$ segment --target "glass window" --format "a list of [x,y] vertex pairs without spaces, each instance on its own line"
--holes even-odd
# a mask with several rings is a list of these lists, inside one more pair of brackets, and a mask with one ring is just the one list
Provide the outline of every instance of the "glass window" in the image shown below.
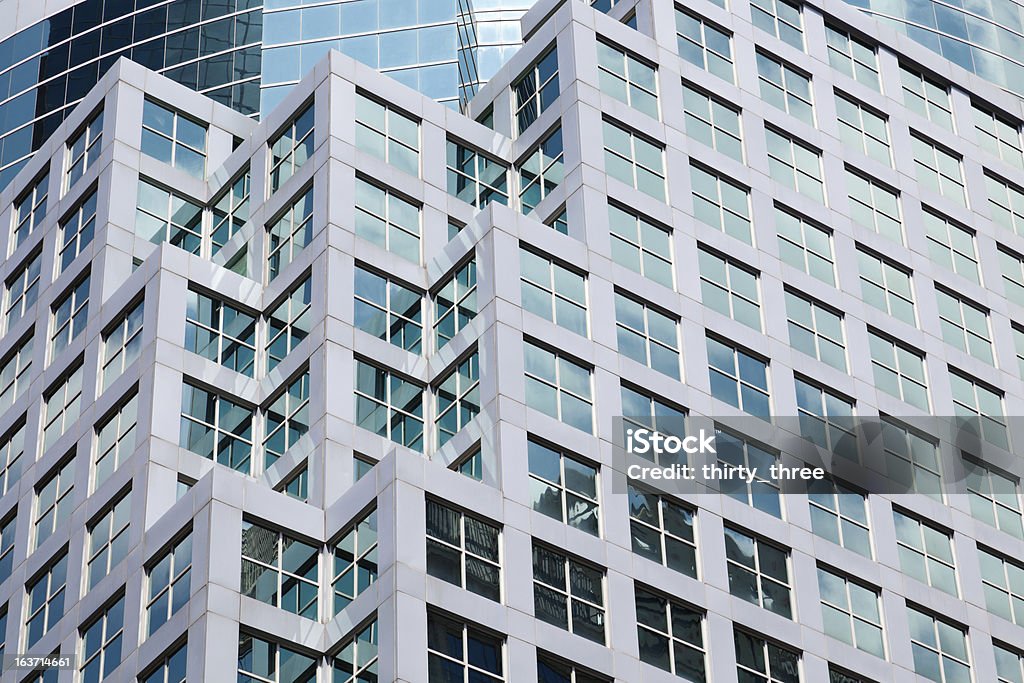
[[962,297],[942,288],[936,287],[936,296],[943,341],[993,366],[994,360],[988,315],[988,311]]
[[537,677],[538,683],[610,683],[611,679],[590,673],[575,663],[558,659],[554,657],[538,652],[537,663]]
[[[25,416],[23,415],[9,431],[0,438],[0,497],[10,491],[21,478],[22,468],[28,461],[21,460],[25,453]],[[2,556],[7,548],[5,544],[0,550],[0,565],[4,564]],[[4,573],[0,570],[0,584],[4,579]]]
[[894,510],[893,514],[901,569],[904,574],[945,592],[955,597],[959,596],[951,534],[898,510]]
[[141,151],[145,154],[180,169],[198,178],[205,178],[207,126],[193,120],[174,110],[157,103],[147,98],[144,102],[142,128]]
[[153,634],[188,602],[191,590],[192,542],[192,534],[190,530],[185,536],[179,538],[169,547],[155,557],[147,568],[148,592],[146,596],[146,615],[148,622],[148,635]]
[[588,336],[587,302],[587,291],[586,276],[564,266],[548,257],[520,247],[521,294],[523,309],[540,316],[584,337]]
[[477,481],[483,481],[483,457],[481,449],[475,446],[466,454],[462,456],[450,465],[449,468]]
[[333,678],[332,683],[356,683],[371,682],[377,680],[378,668],[378,625],[375,617],[373,621],[356,629],[342,641],[342,649],[332,658]]
[[29,256],[6,283],[6,306],[5,313],[8,332],[32,308],[38,297],[41,274],[41,252],[37,252]]
[[591,433],[593,428],[592,370],[564,356],[525,340],[524,345],[524,360],[527,407],[541,412],[578,429]]
[[411,175],[419,177],[419,145],[420,126],[418,121],[394,108],[357,91],[355,110],[356,132],[356,148],[369,153]]
[[874,111],[850,96],[837,92],[835,96],[840,137],[844,144],[858,150],[878,162],[891,167],[892,163],[888,128],[887,117]]
[[1024,624],[1024,566],[986,548],[978,546],[978,554],[986,606],[988,611],[1002,618],[1017,624]]
[[293,472],[277,486],[274,490],[285,494],[303,502],[308,502],[309,472],[307,463],[303,462],[301,466]]
[[605,644],[604,570],[588,564],[568,555],[534,542],[533,547],[534,608],[536,618],[598,643]]
[[800,653],[778,645],[763,638],[740,630],[734,627],[734,646],[736,654],[738,680],[765,683],[801,683],[800,664]]
[[641,661],[673,673],[688,681],[706,681],[706,654],[703,630],[704,615],[676,600],[667,598],[635,585],[635,600],[639,656]]
[[259,681],[263,683],[317,683],[317,659],[301,653],[296,650],[277,643],[268,641],[242,631],[239,635],[238,656],[238,681]]
[[654,118],[658,119],[658,98],[656,74],[656,68],[626,50],[602,41],[597,41],[597,55],[599,86],[601,91]]
[[827,24],[825,25],[829,62],[833,68],[877,91],[881,92],[876,48],[867,42],[842,30]]
[[556,210],[555,214],[544,223],[563,235],[568,235],[569,233],[567,211],[563,206],[560,210]]
[[1001,245],[998,246],[1000,265],[1006,297],[1015,304],[1024,306],[1024,259]]
[[661,144],[652,142],[617,124],[604,120],[603,125],[603,132],[606,172],[612,177],[661,201],[665,200],[664,148]]
[[187,645],[183,644],[160,661],[156,668],[141,680],[142,683],[186,683],[187,655]]
[[46,563],[44,572],[29,582],[26,588],[27,595],[26,646],[31,647],[57,623],[64,615],[68,558],[66,548]]
[[312,155],[315,137],[314,128],[314,110],[311,102],[285,127],[285,129],[269,142],[270,152],[270,192],[276,192]]
[[216,254],[249,220],[250,208],[251,180],[248,165],[243,172],[210,204],[211,218],[211,256]]
[[[6,519],[0,521],[0,583],[4,582],[11,576],[13,567],[15,541],[17,521],[14,510]],[[0,638],[6,633],[0,629]]]
[[[674,406],[650,393],[646,393],[622,382],[620,386],[621,413],[627,426],[680,434],[685,429],[686,413],[685,409]],[[661,463],[669,463],[686,462],[685,455],[665,452],[635,453],[642,458]]]
[[63,525],[69,521],[74,503],[75,460],[73,456],[54,466],[37,486],[35,493],[35,547],[37,548]]
[[398,375],[390,370],[378,367],[357,359],[355,395],[356,401],[356,425],[416,451],[423,452],[423,387]]
[[[31,334],[19,341],[9,353],[7,357],[0,361],[0,413],[4,412],[13,406],[22,396],[31,383],[34,338]],[[4,487],[0,485],[0,493],[7,492]]]
[[769,160],[769,168],[772,179],[817,201],[824,203],[824,186],[821,165],[821,153],[788,136],[766,127],[765,132],[767,140]]
[[676,379],[680,379],[680,357],[678,337],[678,318],[661,312],[645,303],[624,295],[616,290],[615,297],[616,325],[618,349],[621,354]]
[[519,195],[521,211],[524,215],[532,212],[537,205],[562,183],[564,176],[563,146],[562,131],[560,127],[551,132],[518,166],[519,180]]
[[378,531],[376,506],[362,513],[347,526],[333,546],[333,563],[331,584],[333,595],[333,615],[338,615],[359,595],[366,591],[378,579]]
[[1024,532],[1018,480],[993,468],[988,467],[970,459],[963,458],[968,496],[972,516],[1018,539],[1024,539]]
[[249,377],[253,377],[255,354],[256,317],[228,302],[189,288],[187,295],[185,338],[185,349]]
[[309,430],[309,411],[310,395],[309,372],[308,368],[280,390],[276,397],[271,398],[269,405],[263,408],[265,420],[263,445],[264,451],[264,467],[269,468]]
[[872,559],[872,552],[866,496],[835,481],[821,480],[810,483],[808,493],[813,534],[842,546],[867,558]]
[[698,259],[700,271],[701,295],[704,305],[745,325],[759,331],[761,330],[761,310],[759,300],[758,274],[748,270],[737,262],[698,244]]
[[686,127],[689,136],[743,164],[743,147],[740,117],[740,111],[721,99],[683,82],[683,99]]
[[1007,117],[985,108],[977,103],[973,103],[975,130],[980,146],[985,150],[1008,164],[1024,170],[1024,152],[1022,146],[1019,123]]
[[924,354],[874,330],[869,328],[869,346],[876,388],[925,411],[929,410],[929,403]]
[[698,577],[696,554],[697,550],[694,527],[695,511],[676,502],[667,495],[659,495],[641,490],[630,484],[628,490],[632,549],[634,553],[694,578]]
[[559,90],[558,63],[557,50],[553,45],[512,84],[515,104],[515,116],[518,134],[521,134],[558,98]]
[[998,678],[998,683],[1017,683],[1024,680],[1024,656],[1015,651],[994,643],[993,647],[996,661],[996,671]]
[[61,224],[58,242],[57,269],[57,274],[63,273],[92,241],[94,236],[97,203],[95,190],[92,190],[85,198],[74,212]]
[[122,642],[124,633],[124,594],[119,598],[91,622],[81,629],[81,641],[82,663],[80,669],[82,681],[99,681],[107,679],[120,663],[122,656]]
[[298,255],[312,241],[313,227],[312,221],[313,213],[313,188],[309,187],[296,198],[283,214],[267,226],[268,240],[268,281],[275,279]]
[[702,222],[748,244],[752,244],[750,201],[749,190],[723,176],[699,166],[691,164],[691,183],[695,217]]
[[954,130],[952,109],[949,96],[949,88],[932,79],[901,64],[901,77],[904,102],[907,107],[919,115],[951,131]]
[[600,534],[598,468],[565,451],[545,445],[533,439],[529,439],[527,445],[528,463],[532,508],[536,511],[596,536]]
[[439,448],[449,440],[477,416],[480,410],[480,385],[479,354],[474,350],[472,354],[457,363],[435,388],[435,426]]
[[505,680],[504,671],[504,640],[468,622],[454,620],[428,610],[427,617],[428,683],[450,683],[454,681],[471,681],[475,683],[498,683]]
[[438,349],[445,345],[474,319],[477,313],[477,292],[476,285],[477,279],[475,257],[460,266],[444,280],[433,296],[435,344]]
[[312,278],[310,274],[296,283],[285,295],[285,298],[266,315],[267,327],[267,342],[266,347],[267,373],[273,369],[308,336],[310,329]]
[[354,315],[356,328],[416,354],[422,353],[423,318],[422,309],[423,294],[405,286],[398,281],[375,273],[356,264],[354,286]]
[[181,417],[180,446],[209,459],[247,474],[251,473],[251,459],[253,444],[253,410],[239,403],[235,399],[220,395],[194,385],[186,379],[183,385]]
[[956,681],[968,681],[972,679],[967,643],[967,632],[965,628],[948,621],[935,617],[909,605],[907,611],[915,673],[937,683],[948,683]]
[[51,309],[51,318],[50,359],[54,359],[76,339],[86,327],[89,314],[89,303],[90,273],[86,272],[84,276],[70,287],[65,292],[53,305]]
[[12,253],[30,237],[46,215],[49,179],[49,173],[45,172],[33,182],[31,186],[16,200],[13,214],[14,222],[9,249],[9,253]]
[[900,492],[911,492],[926,495],[941,503],[944,499],[942,487],[942,470],[939,460],[938,444],[930,438],[901,424],[888,416],[882,416],[880,425],[888,474],[891,480],[901,487]]
[[796,375],[795,384],[800,435],[826,451],[846,458],[855,462],[859,462],[857,437],[854,432],[854,402],[812,380]]
[[501,601],[500,529],[495,525],[429,499],[426,502],[426,553],[428,574],[495,601]]
[[792,618],[789,570],[789,551],[772,545],[757,537],[727,526],[724,530],[730,591],[731,594],[787,618]]
[[51,387],[44,395],[44,412],[43,449],[44,453],[61,437],[70,426],[76,423],[80,414],[82,390],[83,366],[81,358],[67,369],[61,378],[57,379]]
[[1003,393],[960,371],[950,368],[950,382],[954,408],[953,415],[968,418],[962,426],[967,429],[972,429],[990,443],[1005,450],[1009,449],[1006,415],[1003,405]]
[[102,145],[103,112],[101,108],[75,135],[68,140],[65,155],[65,170],[63,188],[65,192],[92,167],[98,158]]
[[140,237],[154,243],[168,242],[191,253],[200,254],[202,246],[202,208],[198,203],[178,194],[159,187],[140,177],[138,188],[135,232]]
[[857,253],[859,264],[861,286],[863,301],[910,325],[916,325],[911,272],[904,269],[891,260],[858,247]]
[[492,201],[508,205],[508,165],[486,156],[474,149],[449,139],[446,146],[447,180],[447,188],[449,194],[480,209]]
[[319,548],[288,535],[243,520],[242,529],[242,546],[241,593],[289,612],[314,620],[318,619]]
[[768,388],[768,363],[735,346],[730,345],[709,335],[706,339],[711,390],[713,397],[756,416],[767,418],[770,413],[770,396]]
[[1024,189],[987,173],[985,177],[990,211],[993,220],[1004,227],[1015,232],[1020,235],[1024,235]]
[[138,405],[138,394],[136,389],[132,389],[130,395],[121,399],[114,412],[96,426],[96,445],[94,469],[93,490],[98,489],[121,464],[125,460],[134,452],[136,444],[136,432]]
[[713,74],[730,82],[734,82],[734,72],[731,45],[732,34],[701,17],[676,6],[675,17],[678,53],[685,60]]
[[811,78],[780,59],[759,50],[756,56],[761,98],[770,104],[788,113],[807,124],[814,126],[813,97],[811,87]]
[[903,236],[899,193],[868,176],[847,167],[846,176],[850,202],[851,217],[856,223],[898,243],[903,244]]
[[831,232],[801,216],[776,204],[775,215],[779,252],[782,261],[830,285],[835,286],[835,274]]
[[807,296],[786,288],[785,295],[790,344],[793,348],[805,354],[813,357],[845,373],[847,369],[843,316],[829,307]]
[[421,217],[420,207],[404,199],[390,190],[370,183],[357,176],[355,192],[355,230],[357,235],[405,259],[420,263]]
[[128,533],[131,517],[131,491],[129,490],[119,496],[101,517],[88,527],[87,569],[88,587],[91,590],[117,566],[127,556],[129,539]]
[[923,216],[927,239],[929,255],[933,261],[980,285],[980,277],[974,232],[924,206]]
[[749,483],[743,479],[723,479],[719,481],[719,492],[742,503],[781,519],[783,515],[778,483],[766,475],[771,467],[779,463],[779,454],[770,450],[763,445],[736,434],[720,429],[716,429],[716,446],[718,450],[718,461],[721,466],[731,468],[744,467],[754,471],[754,476]]
[[142,329],[144,310],[144,301],[140,300],[132,306],[110,330],[104,334],[102,344],[103,352],[102,385],[103,391],[134,362],[140,354],[142,342]]
[[831,570],[818,566],[818,580],[824,629],[826,635],[881,658],[885,658],[885,653],[879,591]]
[[789,0],[753,0],[750,4],[750,17],[756,27],[770,34],[801,51],[804,49],[804,41],[803,18],[798,4]]
[[918,181],[926,189],[939,194],[962,206],[967,206],[962,167],[962,157],[919,135],[912,133],[912,144]]
[[638,214],[633,213],[613,204],[609,204],[609,228],[611,233],[612,251],[612,258],[615,262],[647,277],[658,283],[670,288],[674,285],[673,259],[671,243],[672,233],[670,229],[659,226]]

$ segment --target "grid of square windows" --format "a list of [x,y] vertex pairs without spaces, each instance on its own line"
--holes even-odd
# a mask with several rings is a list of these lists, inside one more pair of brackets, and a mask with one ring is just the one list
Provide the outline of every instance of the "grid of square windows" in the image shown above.
[[493,524],[428,498],[426,502],[426,566],[428,574],[495,601],[501,601],[500,529]]
[[671,497],[648,492],[629,484],[628,491],[632,551],[636,554],[659,563],[693,578],[697,578],[697,549],[694,527],[695,512],[690,508],[675,502]]
[[78,208],[61,223],[58,243],[57,270],[58,275],[66,270],[83,250],[92,242],[95,231],[97,204],[96,190],[94,188],[82,201]]
[[137,235],[154,243],[166,242],[195,254],[200,254],[203,242],[203,209],[199,203],[180,194],[160,187],[141,177],[138,187],[135,229]]
[[139,300],[125,313],[121,317],[119,321],[103,335],[103,345],[102,352],[103,356],[102,379],[101,385],[104,390],[132,364],[140,356],[142,341],[142,327],[144,311],[144,300]]
[[954,130],[953,116],[949,93],[949,87],[940,83],[932,78],[901,64],[901,81],[905,106],[925,118],[945,128],[950,131]]
[[88,121],[73,137],[68,140],[65,152],[65,169],[63,187],[65,193],[94,165],[98,158],[102,145],[103,109],[94,114]]
[[598,490],[598,468],[567,452],[529,438],[527,444],[527,453],[531,506],[535,511],[596,536],[600,534],[600,524]]
[[936,295],[940,324],[943,340],[954,347],[990,365],[994,365],[994,359],[988,311],[961,296],[943,288],[936,286]]
[[89,315],[89,293],[91,281],[90,272],[87,271],[80,279],[69,287],[55,302],[51,308],[50,359],[54,359],[76,339],[84,331]]
[[512,90],[515,96],[515,109],[514,116],[519,134],[523,133],[557,98],[559,94],[558,55],[556,47],[551,47],[512,84]]
[[661,201],[665,201],[664,145],[653,142],[618,124],[604,119],[603,128],[605,170],[608,175]]
[[836,91],[835,98],[839,127],[840,139],[847,145],[854,148],[882,164],[890,167],[892,163],[887,117],[874,111],[852,97]]
[[292,613],[314,620],[319,619],[318,604],[319,576],[319,549],[293,536],[243,520],[241,553],[242,557],[240,590],[242,594]]
[[868,559],[872,559],[872,550],[866,496],[838,482],[830,480],[821,480],[810,484],[808,492],[812,530],[814,534],[853,551]]
[[907,513],[894,509],[893,514],[901,570],[907,575],[955,597],[959,595],[955,561],[953,553],[952,534]]
[[857,223],[899,244],[904,243],[899,193],[871,177],[847,167],[846,177],[850,202],[851,218]]
[[605,625],[606,617],[604,579],[604,570],[534,541],[533,548],[534,609],[536,618],[603,645],[605,641]]
[[711,393],[713,397],[753,415],[766,418],[770,415],[770,396],[768,384],[768,363],[743,349],[709,335],[706,339]]
[[707,93],[701,89],[683,82],[683,100],[686,130],[690,137],[742,163],[744,159],[740,115],[740,111],[716,96]]
[[865,41],[843,30],[827,24],[825,25],[829,62],[832,67],[863,84],[880,92],[881,88],[879,77],[879,69],[876,49]]
[[819,383],[796,374],[794,378],[798,418],[800,435],[820,448],[855,462],[859,460],[857,450],[857,437],[854,431],[854,402],[831,389],[827,389]]
[[814,111],[810,77],[778,58],[759,50],[756,55],[757,68],[761,99],[808,124],[814,126]]
[[433,295],[434,311],[434,330],[436,347],[441,348],[472,321],[477,313],[477,274],[475,257],[459,266],[443,281]]
[[779,252],[782,261],[834,287],[835,281],[835,269],[831,231],[777,204],[774,210]]
[[520,276],[522,304],[524,309],[584,337],[588,336],[587,299],[586,277],[575,270],[536,252],[520,246]]
[[791,583],[789,565],[789,552],[758,537],[728,526],[724,530],[730,594],[787,618],[792,618]]
[[975,130],[981,147],[985,150],[1007,163],[1019,169],[1024,169],[1024,151],[1021,139],[1020,124],[1005,116],[982,106],[977,103],[973,103],[974,122]]
[[423,451],[424,412],[423,407],[423,387],[391,371],[357,359],[355,388],[356,406],[356,425],[417,451]]
[[680,355],[678,337],[679,318],[664,313],[645,303],[616,291],[615,296],[615,303],[617,342],[619,353],[675,379],[680,379]]
[[993,220],[1004,227],[1015,232],[1019,235],[1024,235],[1024,189],[986,172],[985,177],[989,207]]
[[952,683],[972,680],[966,629],[946,619],[937,617],[908,604],[907,613],[915,673],[937,683]]
[[333,595],[333,614],[338,616],[359,595],[364,592],[377,580],[379,571],[378,556],[378,523],[377,510],[375,506],[360,513],[344,530],[331,549],[333,560],[331,567],[331,588]]
[[734,70],[731,41],[732,37],[731,33],[699,16],[682,9],[677,5],[675,9],[675,18],[678,54],[685,60],[731,83],[734,82]]
[[0,496],[9,492],[21,478],[22,468],[25,463],[22,458],[25,454],[25,416],[23,416],[0,439]]
[[301,168],[312,155],[315,137],[314,126],[314,111],[313,104],[309,103],[286,126],[279,134],[268,142],[270,154],[269,164],[270,192],[275,192],[293,175]]
[[906,491],[928,496],[941,503],[944,499],[942,485],[943,476],[937,442],[922,432],[905,425],[890,417],[883,415],[880,421],[880,428],[887,471],[890,479],[900,492]]
[[397,281],[356,264],[354,279],[354,318],[356,328],[389,342],[412,353],[422,353],[423,323],[423,295]]
[[978,259],[975,242],[975,232],[931,209],[924,207],[923,215],[928,245],[928,253],[932,260],[977,284],[981,283]]
[[80,669],[82,681],[90,682],[108,679],[121,662],[125,623],[124,610],[125,597],[123,593],[113,603],[104,608],[102,612],[81,630],[82,663]]
[[177,612],[187,605],[191,591],[192,543],[192,533],[190,529],[187,534],[179,537],[168,547],[156,556],[146,568],[148,590],[145,597],[145,606],[147,621],[147,634],[152,635]]
[[[28,387],[31,379],[34,341],[34,336],[30,335],[23,337],[0,363],[0,413],[4,412],[15,404],[22,396]],[[0,485],[0,492],[5,492],[4,488]]]
[[186,379],[183,383],[182,394],[181,423],[179,445],[194,453],[236,470],[249,473],[252,467],[251,458],[253,446],[253,428],[254,410],[242,404],[233,397],[219,394],[199,386]]
[[544,138],[522,162],[518,164],[520,209],[524,215],[532,212],[536,206],[561,184],[564,178],[564,162],[562,130],[559,126]]
[[804,47],[801,6],[791,0],[752,0],[750,7],[752,24],[765,32],[773,35],[798,50],[803,51]]
[[185,349],[249,377],[253,377],[255,360],[256,316],[229,302],[209,294],[190,289],[186,293]]
[[88,527],[88,536],[89,540],[86,563],[87,587],[91,590],[117,566],[127,555],[129,545],[129,528],[131,517],[131,490],[129,489],[120,495],[96,521]]
[[1024,530],[1018,480],[992,467],[987,466],[965,456],[963,461],[968,498],[972,516],[1016,538],[1024,540]]
[[816,300],[787,288],[785,294],[790,343],[792,347],[805,354],[813,357],[845,373],[847,369],[843,316]]
[[738,680],[762,683],[801,683],[800,654],[795,651],[759,636],[734,627],[734,644],[736,659]]
[[858,247],[857,252],[859,266],[862,298],[865,302],[910,325],[916,325],[916,317],[911,273],[885,257]]
[[856,648],[881,658],[885,658],[885,652],[879,591],[830,569],[819,565],[818,578],[824,631],[828,635]]
[[735,261],[698,244],[698,260],[700,272],[701,294],[704,305],[745,325],[759,331],[762,327],[758,279],[758,274],[747,269]]
[[878,390],[904,401],[923,411],[927,411],[929,407],[928,385],[925,370],[925,361],[923,353],[869,327],[869,349],[875,385]]
[[296,198],[277,219],[267,226],[268,264],[268,281],[275,279],[302,251],[312,239],[313,227],[312,223],[313,213],[313,188],[309,187]]
[[355,144],[358,149],[367,152],[413,176],[419,176],[420,157],[419,148],[420,126],[418,121],[394,108],[357,91],[355,107]]
[[654,118],[658,119],[658,95],[656,77],[656,69],[630,52],[618,47],[602,41],[597,41],[598,80],[601,91]]
[[482,210],[490,202],[508,205],[509,190],[508,165],[492,158],[473,148],[449,139],[446,144],[447,190],[449,194]]
[[13,214],[14,222],[8,253],[12,253],[28,239],[46,216],[49,180],[49,173],[45,172],[33,182],[29,188],[16,200]]
[[753,240],[751,224],[750,193],[748,189],[744,188],[727,178],[701,166],[691,164],[691,182],[695,216],[698,220],[748,244],[752,244]]
[[769,161],[769,170],[771,178],[789,188],[818,201],[824,203],[824,184],[821,165],[821,153],[794,138],[766,126],[765,131],[767,142]]
[[949,367],[950,386],[953,400],[953,415],[968,418],[962,424],[963,428],[972,429],[990,443],[1005,450],[1009,450],[1009,439],[1006,414],[1003,404],[1003,392],[986,384],[962,371]]
[[593,431],[592,370],[565,356],[537,345],[529,341],[524,341],[524,363],[526,390],[526,406],[588,433]]
[[141,152],[180,169],[200,179],[205,176],[207,127],[189,118],[177,111],[146,98],[143,107]]
[[967,203],[961,156],[918,134],[912,132],[912,149],[919,183],[927,190],[935,192],[957,204],[966,207]]
[[637,585],[634,590],[640,659],[644,662],[673,673],[685,680],[692,681],[706,680],[706,654],[704,634],[704,617],[702,613],[678,601],[648,590]]
[[778,482],[768,476],[770,468],[779,463],[779,454],[765,446],[734,432],[716,428],[715,442],[718,453],[718,464],[725,468],[737,468],[742,467],[754,474],[749,480],[721,478],[718,484],[720,493],[751,507],[781,519],[783,515]]
[[475,348],[472,352],[453,365],[434,390],[435,400],[435,430],[438,448],[444,445],[479,414],[481,405],[479,354]]
[[[290,287],[282,300],[265,315],[267,340],[265,351],[268,372],[278,366],[309,334],[311,325],[312,275],[307,275]],[[244,317],[239,322],[248,322]]]
[[611,235],[611,252],[613,261],[671,289],[674,284],[673,260],[671,242],[672,230],[660,226],[640,215],[626,210],[614,204],[609,203],[609,228]]

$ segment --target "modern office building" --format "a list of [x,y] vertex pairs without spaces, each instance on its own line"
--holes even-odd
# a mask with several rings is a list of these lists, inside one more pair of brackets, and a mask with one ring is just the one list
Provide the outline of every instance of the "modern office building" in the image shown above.
[[[574,0],[543,0],[523,17],[524,45],[460,113],[333,51],[257,122],[126,59],[116,62],[0,194],[3,301],[0,368],[0,645],[6,653],[68,654],[71,669],[38,674],[7,668],[0,683],[94,682],[530,681],[1019,682],[1024,669],[1021,469],[1014,457],[1024,405],[1024,189],[1019,100],[843,3],[808,1],[794,17],[779,2],[771,25],[747,2],[623,0],[605,14]],[[624,480],[614,420],[680,416],[748,420],[749,433],[720,433],[722,462],[798,464],[793,453],[775,451],[777,416],[799,416],[809,438],[827,446],[851,415],[887,422],[887,463],[905,474],[912,495],[827,483],[808,495],[780,494],[770,481],[696,493]],[[931,414],[981,417],[985,454],[906,425]]]

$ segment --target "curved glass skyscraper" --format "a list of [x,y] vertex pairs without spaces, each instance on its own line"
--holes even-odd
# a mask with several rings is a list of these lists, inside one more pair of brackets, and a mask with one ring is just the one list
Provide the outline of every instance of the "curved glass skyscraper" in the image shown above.
[[1024,5],[1014,0],[847,0],[853,4],[966,69],[1018,95],[1024,94]]
[[[0,31],[0,70],[0,189],[6,184],[115,60],[123,55],[250,116],[272,107],[308,68],[332,48],[341,50],[435,99],[458,107],[517,49],[521,41],[519,19],[532,0],[330,0],[314,3],[300,0],[64,0],[65,7],[45,18],[37,0],[6,0],[0,4],[0,16],[12,18]],[[22,18],[38,14],[39,21]]]

